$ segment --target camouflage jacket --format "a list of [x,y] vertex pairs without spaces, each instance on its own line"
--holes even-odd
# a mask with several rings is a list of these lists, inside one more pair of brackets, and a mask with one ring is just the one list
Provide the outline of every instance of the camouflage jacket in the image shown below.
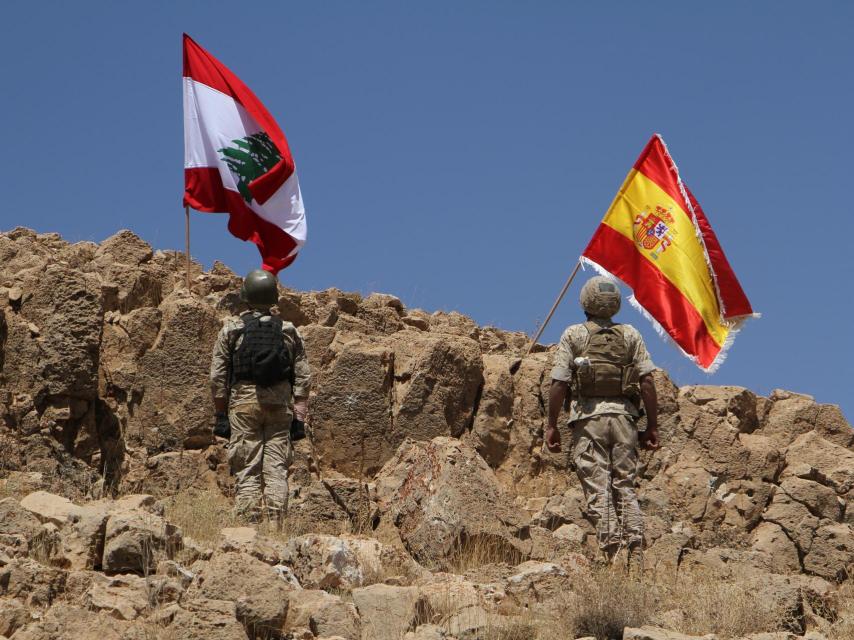
[[[583,352],[588,336],[588,331],[583,323],[569,326],[564,332],[554,356],[551,379],[571,382],[575,367],[574,358]],[[628,398],[604,398],[590,397],[580,398],[574,397],[571,402],[569,422],[605,414],[620,414],[638,417],[638,410]],[[628,324],[621,324],[628,349],[639,376],[649,374],[657,368],[651,360],[642,337],[635,327]],[[608,321],[608,326],[615,324]]]
[[[295,380],[293,390],[289,381],[284,381],[269,387],[260,387],[248,382],[238,382],[230,388],[229,372],[233,353],[242,341],[241,331],[244,327],[243,321],[238,317],[230,317],[225,320],[214,345],[210,374],[210,383],[214,397],[221,398],[228,397],[230,406],[247,403],[282,406],[290,405],[293,397],[307,397],[310,389],[310,371],[302,338],[295,326],[289,322],[283,321],[283,335],[294,364]],[[256,317],[267,315],[259,311],[252,311]]]

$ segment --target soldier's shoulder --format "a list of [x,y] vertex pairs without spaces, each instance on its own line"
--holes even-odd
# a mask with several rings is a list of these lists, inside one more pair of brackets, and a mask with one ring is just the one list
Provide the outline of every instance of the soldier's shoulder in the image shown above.
[[281,319],[282,325],[282,329],[283,333],[289,336],[302,338],[301,334],[298,328],[291,322],[285,319]]
[[577,323],[568,326],[565,330],[563,334],[565,336],[573,336],[584,335],[587,331],[585,324],[581,323]]
[[630,324],[626,323],[621,323],[620,325],[625,336],[630,339],[643,341],[642,336],[637,328]]
[[584,324],[574,324],[567,327],[562,334],[561,338],[561,342],[573,342],[583,338],[586,336],[587,330]]
[[230,315],[232,316],[226,316],[222,321],[221,330],[227,332],[242,328],[244,324],[240,316]]

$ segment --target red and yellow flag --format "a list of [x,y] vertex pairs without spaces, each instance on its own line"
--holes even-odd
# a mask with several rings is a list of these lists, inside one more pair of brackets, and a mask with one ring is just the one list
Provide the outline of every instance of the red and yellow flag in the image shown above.
[[746,319],[755,315],[700,205],[684,184],[661,136],[654,134],[627,177],[582,256],[582,261],[600,271],[619,278],[633,290],[632,303],[649,318],[660,333],[673,339],[683,352],[705,371],[712,372],[719,366],[739,327]]

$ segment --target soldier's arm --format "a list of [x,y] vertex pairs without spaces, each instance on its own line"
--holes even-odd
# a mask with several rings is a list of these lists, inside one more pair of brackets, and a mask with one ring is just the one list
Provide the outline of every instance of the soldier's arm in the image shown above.
[[554,358],[554,364],[551,374],[552,381],[549,393],[548,421],[544,436],[546,445],[551,452],[559,452],[561,447],[560,434],[557,428],[557,423],[564,401],[569,390],[569,383],[572,373],[571,369],[572,351],[568,330],[562,336]]
[[210,385],[216,413],[225,413],[227,409],[228,381],[229,353],[228,344],[228,331],[227,326],[223,326],[215,340],[212,357],[210,373]]
[[640,379],[640,383],[641,393],[647,418],[647,427],[642,438],[642,443],[645,448],[654,450],[659,448],[658,424],[657,415],[658,411],[657,396],[652,373],[644,374]]
[[569,382],[561,380],[552,379],[549,395],[548,420],[548,425],[547,430],[556,430],[557,425],[557,421],[559,417],[567,394],[569,390]]
[[658,423],[658,409],[657,396],[652,373],[657,367],[653,363],[642,338],[638,332],[634,329],[634,362],[639,378],[641,397],[647,417],[647,427],[641,439],[641,443],[644,448],[653,450],[659,448]]
[[304,399],[308,397],[311,383],[311,374],[308,360],[305,351],[303,340],[298,330],[294,327],[293,331],[294,343],[294,372],[295,372],[293,392],[295,398]]

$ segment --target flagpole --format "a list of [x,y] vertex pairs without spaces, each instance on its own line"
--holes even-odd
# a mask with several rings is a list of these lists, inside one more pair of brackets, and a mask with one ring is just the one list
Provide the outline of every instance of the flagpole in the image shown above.
[[189,206],[185,204],[185,238],[186,260],[186,283],[188,292],[191,292],[190,279],[191,260],[190,257],[190,219]]
[[[529,355],[533,349],[566,293],[577,274],[581,266],[581,261],[579,259],[560,292],[545,319],[530,342],[524,354],[523,358]],[[510,373],[514,375],[521,365],[522,359],[518,359],[510,365]]]

